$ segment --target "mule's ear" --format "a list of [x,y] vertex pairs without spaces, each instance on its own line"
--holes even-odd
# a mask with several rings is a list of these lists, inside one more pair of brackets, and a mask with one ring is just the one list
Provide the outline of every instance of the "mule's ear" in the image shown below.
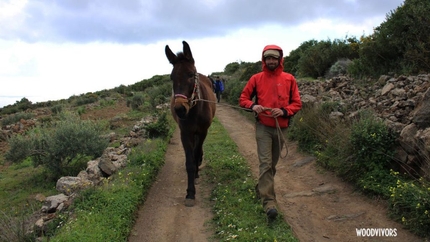
[[168,45],[166,45],[165,49],[165,53],[167,58],[171,64],[174,64],[174,60],[175,61],[177,56],[172,52]]
[[189,44],[185,41],[181,42],[183,43],[183,52],[186,58],[193,63],[194,63],[194,61],[191,50]]

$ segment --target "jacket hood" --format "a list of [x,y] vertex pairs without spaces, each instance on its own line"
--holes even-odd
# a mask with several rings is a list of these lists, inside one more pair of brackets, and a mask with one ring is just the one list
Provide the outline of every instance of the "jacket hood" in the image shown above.
[[263,55],[266,50],[277,50],[280,52],[280,56],[279,61],[280,61],[279,65],[275,71],[276,72],[278,72],[280,70],[282,72],[284,68],[283,63],[284,61],[283,52],[282,48],[276,45],[266,45],[263,50],[261,56],[262,63],[262,67],[263,71],[269,71],[269,69],[267,69],[264,59],[264,55]]

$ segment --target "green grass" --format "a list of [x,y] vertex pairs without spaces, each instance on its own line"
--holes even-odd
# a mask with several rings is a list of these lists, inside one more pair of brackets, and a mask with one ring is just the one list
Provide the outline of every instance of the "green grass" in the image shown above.
[[[81,242],[90,241],[126,241],[134,224],[136,213],[146,196],[153,181],[164,163],[164,157],[167,145],[168,139],[149,140],[134,148],[129,157],[129,166],[104,181],[103,185],[83,191],[74,201],[72,205],[66,213],[61,213],[50,226],[58,229],[45,237],[45,241],[77,241]],[[205,158],[207,165],[203,175],[208,186],[213,188],[210,198],[214,215],[211,225],[214,232],[213,239],[217,241],[296,241],[290,228],[281,214],[275,222],[268,224],[260,202],[256,200],[254,192],[255,181],[245,159],[239,154],[237,147],[219,121],[215,119],[205,143]],[[8,175],[26,174],[29,178],[11,186],[13,179],[6,179],[5,174],[1,174],[2,187],[18,187],[31,184],[33,178],[27,175],[34,172],[34,177],[38,177],[36,170],[29,165],[23,164],[19,166],[10,166]],[[21,200],[24,201],[28,194],[22,196]],[[7,205],[2,198],[2,207]],[[17,203],[11,200],[9,204]]]
[[205,180],[210,183],[214,188],[211,195],[214,216],[212,224],[216,233],[213,237],[221,241],[228,241],[232,240],[237,241],[298,241],[294,236],[291,229],[281,214],[275,222],[268,224],[267,219],[260,202],[256,199],[254,189],[256,182],[246,161],[240,154],[236,145],[231,139],[227,132],[216,118],[209,131],[208,137],[204,145],[205,157],[207,163],[204,173]]
[[40,193],[46,196],[52,195],[56,193],[55,182],[46,182],[44,179],[44,170],[40,167],[34,168],[30,160],[27,160],[22,163],[12,165],[0,172],[0,210],[7,213],[16,210],[21,210],[25,207],[28,207],[29,203],[33,204],[37,203],[33,196]]
[[48,182],[43,178],[47,175],[41,167],[34,168],[30,160],[27,160],[22,163],[9,166],[0,172],[0,241],[33,241],[33,236],[27,234],[25,228],[26,222],[34,212],[40,210],[42,203],[34,198],[36,194],[42,194],[45,196],[56,195],[55,182]]
[[[80,194],[79,198],[74,201],[73,208],[73,218],[68,219],[66,223],[50,241],[72,242],[99,241],[126,241],[133,225],[136,212],[143,201],[148,191],[158,172],[164,163],[164,155],[166,150],[167,144],[166,140],[156,139],[158,140],[149,140],[134,149],[129,159],[130,163],[128,167],[115,174],[112,178],[107,179],[102,186],[92,189],[87,190]],[[149,146],[152,152],[147,152]]]
[[[296,241],[289,226],[283,219],[282,215],[273,223],[269,225],[263,212],[261,204],[256,200],[253,190],[255,183],[249,167],[243,157],[239,154],[236,144],[231,140],[226,131],[219,122],[215,119],[205,144],[205,158],[208,162],[204,174],[205,179],[209,186],[214,188],[211,194],[211,203],[213,207],[214,218],[211,224],[214,231],[213,239],[220,241],[234,240],[239,241]],[[166,140],[154,140],[145,144],[133,152],[129,166],[106,181],[104,185],[98,188],[88,190],[76,200],[73,206],[73,216],[50,241],[126,241],[133,225],[135,213],[143,201],[149,189],[164,161],[164,155],[166,147]]]

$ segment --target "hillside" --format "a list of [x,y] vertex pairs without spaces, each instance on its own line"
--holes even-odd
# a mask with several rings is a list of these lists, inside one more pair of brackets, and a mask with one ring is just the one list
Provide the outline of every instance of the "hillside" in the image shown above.
[[[413,142],[420,144],[420,140],[429,140],[424,135],[426,115],[428,115],[426,106],[428,102],[429,75],[395,77],[383,76],[371,86],[360,86],[352,79],[345,77],[338,77],[323,81],[299,81],[302,100],[306,106],[311,106],[326,102],[333,102],[338,103],[337,109],[329,112],[331,118],[345,120],[354,117],[356,110],[365,109],[371,109],[391,127],[396,132],[407,136],[400,136],[400,138],[407,139],[409,144],[412,136],[419,140]],[[128,113],[132,110],[128,104],[127,98],[117,96],[115,101],[108,105],[100,105],[104,102],[97,102],[84,105],[86,111],[81,114],[81,119],[106,120],[120,135],[128,135],[133,126],[141,118],[130,118]],[[52,107],[39,107],[31,111],[34,115],[30,120],[23,119],[12,125],[2,128],[2,132],[9,134],[23,133],[27,129],[34,127],[37,122],[45,120],[55,116]],[[420,164],[413,164],[407,160],[403,160],[405,166],[397,166],[410,172],[414,171],[425,176],[426,172],[425,166],[415,167]],[[228,90],[229,86],[235,85],[235,81],[231,78],[227,82],[226,97],[231,96],[234,89]],[[416,134],[411,135],[402,130],[408,130],[412,124],[417,126]],[[352,213],[351,221],[355,221],[354,217],[362,217],[361,212]],[[285,195],[287,200],[302,197],[295,195]],[[8,148],[7,144],[4,140],[0,143],[4,151]],[[9,163],[2,163],[2,170],[8,167]],[[284,208],[285,214],[288,214],[288,209]],[[343,185],[335,185],[336,189]],[[348,106],[350,110],[341,107]],[[348,110],[342,114],[341,110]],[[287,188],[278,188],[282,191]],[[295,193],[305,192],[302,190]],[[290,193],[284,190],[285,194]],[[243,142],[238,140],[238,144]],[[247,155],[247,151],[242,151]],[[344,210],[346,215],[348,210]],[[335,235],[325,235],[331,237]]]

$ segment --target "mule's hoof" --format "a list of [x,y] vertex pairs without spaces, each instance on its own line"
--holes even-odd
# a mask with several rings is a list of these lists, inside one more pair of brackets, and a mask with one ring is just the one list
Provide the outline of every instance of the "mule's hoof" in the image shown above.
[[185,201],[185,206],[188,207],[193,207],[195,204],[195,199],[186,198]]

